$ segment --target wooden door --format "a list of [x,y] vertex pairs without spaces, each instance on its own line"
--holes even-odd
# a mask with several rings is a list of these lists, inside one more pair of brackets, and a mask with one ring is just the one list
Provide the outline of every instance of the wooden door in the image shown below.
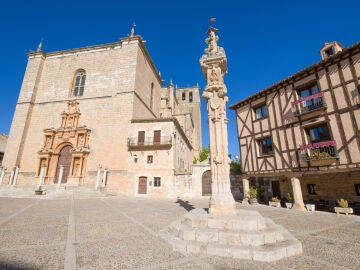
[[61,183],[65,183],[67,182],[67,178],[69,175],[71,162],[71,158],[72,156],[71,151],[72,147],[70,146],[66,146],[62,148],[59,154],[59,158],[57,167],[56,171],[56,175],[54,181],[56,183],[58,182],[58,178],[60,170],[60,165],[62,165],[64,166],[63,173],[61,181]]
[[202,196],[207,196],[211,195],[212,191],[211,190],[211,170],[207,170],[209,171],[204,172],[202,176]]
[[139,177],[138,193],[139,194],[147,194],[147,177]]
[[161,131],[159,130],[155,130],[154,133],[154,145],[159,145],[161,140]]
[[139,131],[138,134],[138,145],[144,145],[145,137],[145,131]]

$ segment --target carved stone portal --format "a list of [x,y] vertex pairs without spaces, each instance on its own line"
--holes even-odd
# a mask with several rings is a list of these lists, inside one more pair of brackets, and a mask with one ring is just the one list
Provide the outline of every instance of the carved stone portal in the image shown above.
[[[60,169],[60,165],[65,165],[69,166],[62,178],[62,183],[77,185],[81,185],[84,179],[87,157],[90,151],[89,144],[89,140],[91,131],[89,127],[79,125],[81,114],[79,108],[79,104],[75,99],[67,102],[68,106],[68,110],[61,113],[61,124],[60,128],[49,128],[44,130],[44,143],[42,149],[38,152],[39,156],[38,170],[37,175],[39,176],[41,167],[45,166],[47,169],[45,173],[45,184],[52,183],[57,183],[58,179],[56,179]],[[59,161],[66,159],[59,159],[64,148],[71,146],[71,156],[69,164],[59,164]]]

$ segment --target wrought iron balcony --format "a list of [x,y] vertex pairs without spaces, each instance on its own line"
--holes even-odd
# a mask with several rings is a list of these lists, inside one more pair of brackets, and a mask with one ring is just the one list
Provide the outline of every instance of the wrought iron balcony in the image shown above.
[[160,137],[147,137],[143,138],[135,137],[128,138],[128,147],[133,150],[138,149],[153,149],[170,148],[172,144],[172,137],[170,136],[162,136]]
[[294,102],[292,102],[292,106],[294,114],[297,116],[312,112],[318,110],[327,108],[327,106],[324,100],[324,93],[320,92],[300,99]]
[[301,145],[299,149],[301,160],[310,163],[310,166],[321,166],[330,165],[335,162],[338,157],[338,152],[336,146],[336,141],[332,140],[334,141],[328,141],[313,143],[305,145]]

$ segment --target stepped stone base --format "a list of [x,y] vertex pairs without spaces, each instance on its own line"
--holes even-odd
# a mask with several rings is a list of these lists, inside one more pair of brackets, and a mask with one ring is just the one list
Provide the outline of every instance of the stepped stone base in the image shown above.
[[161,232],[161,236],[171,244],[174,250],[187,254],[204,254],[260,261],[273,261],[302,253],[302,244],[281,226],[276,224],[272,220],[262,217],[257,211],[242,210],[236,209],[236,216],[226,216],[212,215],[201,209],[195,209],[190,212],[185,214],[183,218],[170,224],[168,228]]

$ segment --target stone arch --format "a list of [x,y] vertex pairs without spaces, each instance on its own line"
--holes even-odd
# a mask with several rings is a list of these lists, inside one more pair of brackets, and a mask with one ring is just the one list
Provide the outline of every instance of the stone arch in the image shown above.
[[212,194],[211,185],[211,170],[206,170],[202,175],[202,196],[210,196]]

